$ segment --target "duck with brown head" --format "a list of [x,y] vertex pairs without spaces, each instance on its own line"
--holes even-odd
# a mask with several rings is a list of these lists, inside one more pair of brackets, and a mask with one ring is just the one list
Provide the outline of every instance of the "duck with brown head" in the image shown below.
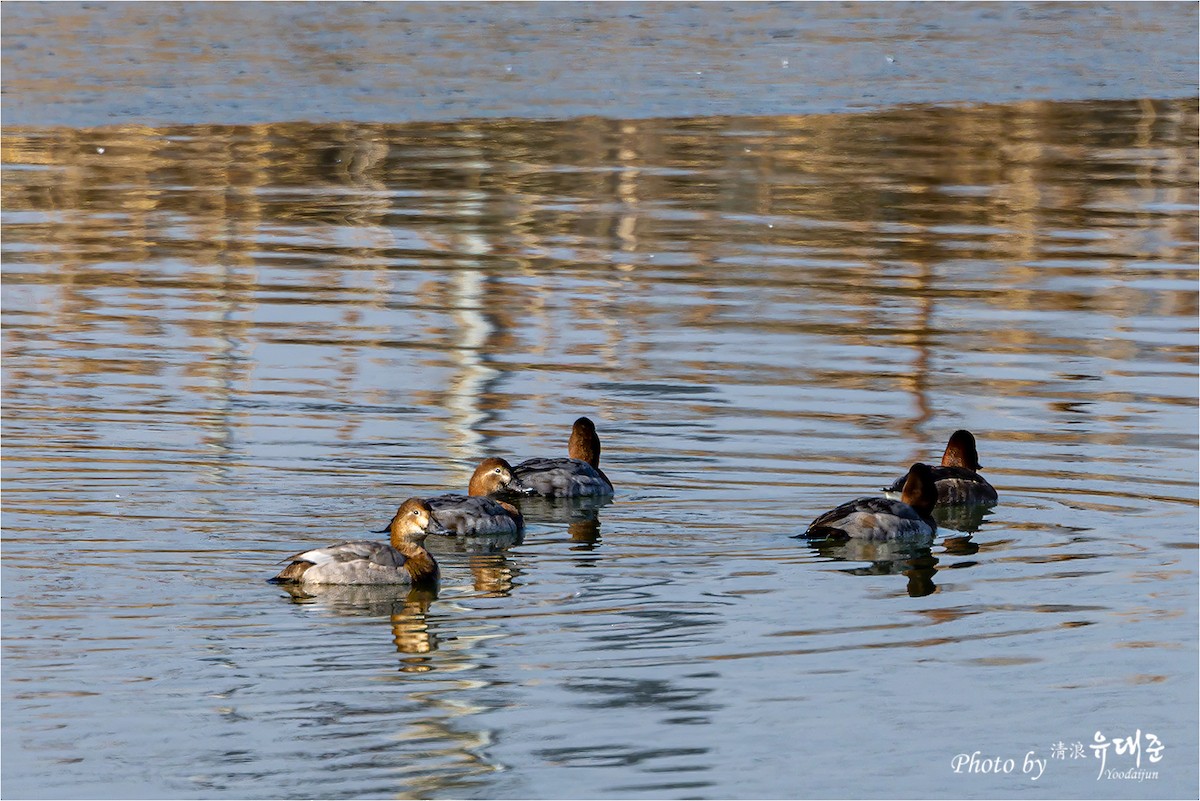
[[911,540],[932,538],[938,527],[931,514],[938,497],[931,468],[923,463],[914,463],[906,475],[901,500],[867,497],[848,502],[818,517],[801,536],[813,539]]
[[[932,468],[938,494],[937,504],[943,506],[951,506],[973,504],[992,504],[998,500],[997,491],[977,472],[981,469],[974,436],[968,430],[957,430],[951,436],[942,457],[941,465]],[[886,497],[899,498],[906,477],[901,477],[885,489]]]
[[438,577],[438,565],[423,545],[428,534],[440,529],[428,504],[417,498],[410,498],[400,506],[387,528],[377,533],[390,532],[390,544],[373,541],[349,541],[300,553],[290,557],[291,563],[270,581],[277,583],[290,584],[386,585],[412,585],[435,584]]
[[504,459],[493,457],[483,460],[476,468],[469,482],[468,495],[445,494],[425,499],[431,509],[435,520],[451,535],[465,536],[480,535],[517,535],[523,531],[524,523],[520,511],[510,504],[487,496],[503,491],[524,492],[523,485],[515,478],[512,466]]
[[600,468],[601,443],[593,423],[588,417],[580,417],[575,421],[568,442],[568,458],[535,458],[524,461],[513,468],[513,473],[526,492],[549,497],[606,496],[613,494],[613,484]]

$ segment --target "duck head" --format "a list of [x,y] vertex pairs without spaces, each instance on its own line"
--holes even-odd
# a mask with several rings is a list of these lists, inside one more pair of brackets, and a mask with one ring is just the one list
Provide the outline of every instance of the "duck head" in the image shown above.
[[938,495],[934,476],[930,467],[922,463],[914,463],[907,474],[902,493],[902,501],[912,507],[923,515],[929,516],[936,504]]
[[401,543],[422,544],[428,535],[445,533],[445,529],[435,519],[431,508],[423,499],[413,497],[403,502],[389,523],[388,527],[374,533],[390,533],[393,547],[400,548]]
[[981,469],[978,459],[975,437],[968,430],[957,430],[951,435],[942,458],[941,465],[947,467],[958,467],[976,471]]
[[574,422],[568,445],[568,456],[583,461],[598,469],[601,451],[601,443],[593,423],[588,417],[580,417]]
[[490,457],[482,461],[475,470],[469,484],[468,493],[472,496],[487,496],[504,491],[526,493],[530,491],[515,477],[512,466],[504,459],[496,457]]

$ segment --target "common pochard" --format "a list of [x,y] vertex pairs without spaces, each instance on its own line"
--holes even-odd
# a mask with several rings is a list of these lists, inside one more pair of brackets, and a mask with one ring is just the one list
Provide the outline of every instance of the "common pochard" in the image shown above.
[[503,534],[516,534],[523,531],[524,523],[520,510],[510,504],[486,496],[503,491],[524,492],[523,485],[515,478],[512,466],[504,459],[493,457],[483,460],[477,467],[469,483],[468,495],[445,494],[424,499],[432,510],[434,519],[448,534],[461,536]]
[[[995,503],[998,498],[997,492],[977,471],[981,469],[974,436],[968,430],[957,430],[951,435],[941,460],[941,466],[931,468],[937,488],[937,504],[945,506],[972,504]],[[900,477],[884,490],[888,498],[898,498],[903,489],[905,477]]]
[[430,506],[419,498],[410,498],[401,505],[387,528],[375,533],[390,532],[390,544],[373,541],[350,541],[311,550],[288,557],[293,561],[270,581],[287,584],[394,585],[413,585],[437,583],[438,565],[424,546],[426,536],[439,528]]
[[599,467],[601,444],[593,422],[588,417],[580,417],[574,423],[568,443],[569,458],[535,458],[524,461],[513,468],[513,475],[526,492],[549,497],[602,496],[613,494],[613,484]]
[[931,514],[937,500],[937,492],[931,468],[923,463],[914,463],[904,480],[901,500],[873,497],[861,498],[844,504],[818,517],[801,536],[809,538],[890,540],[932,537],[938,526]]

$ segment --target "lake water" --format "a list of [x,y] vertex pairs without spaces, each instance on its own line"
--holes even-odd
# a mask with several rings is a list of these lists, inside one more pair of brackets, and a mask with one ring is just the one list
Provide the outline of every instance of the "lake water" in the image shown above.
[[[719,114],[696,114],[685,91],[670,115],[622,105],[621,115],[546,119],[535,80],[496,100],[502,119],[444,119],[435,112],[265,123],[221,114],[221,88],[195,90],[214,104],[163,123],[161,97],[66,86],[61,97],[131,119],[100,127],[29,100],[87,62],[10,76],[13,62],[57,42],[47,6],[5,4],[6,126],[3,148],[3,792],[7,798],[380,798],[1195,797],[1198,778],[1197,104],[1193,88],[1112,86],[1095,95],[1063,78],[1067,97],[1015,100],[1002,71],[941,80],[937,105],[911,105],[910,83],[851,113],[757,113],[765,83]],[[598,510],[529,505],[525,541],[501,554],[436,549],[444,578],[436,595],[346,588],[297,597],[265,581],[292,552],[378,530],[405,497],[463,489],[477,460],[562,454],[575,416],[595,420],[617,496]],[[950,432],[970,428],[1001,502],[979,520],[948,520],[931,549],[812,546],[792,537],[825,509],[880,489],[917,460],[936,461]],[[1194,82],[1195,64],[1171,61],[1164,41],[1194,51],[1194,5],[1111,6],[1099,72],[1122,73],[1146,43]],[[986,41],[987,5],[954,37],[929,35],[937,6],[896,5],[893,41]],[[665,64],[681,70],[704,40],[692,7],[667,20]],[[295,66],[268,77],[285,113],[308,104]],[[821,5],[818,41],[831,49],[861,23]],[[1007,25],[1092,8],[1018,5],[992,11]],[[432,6],[353,6],[345,25],[369,28],[377,13],[438,14]],[[1050,61],[1085,63],[1084,50],[1034,41],[1023,46]],[[1096,736],[1138,739],[1138,753],[1093,753]],[[859,97],[870,75],[818,84]],[[798,7],[751,6],[763,26]],[[93,42],[99,72],[125,63]],[[112,16],[134,6],[66,6]],[[976,751],[981,774],[953,762]]]

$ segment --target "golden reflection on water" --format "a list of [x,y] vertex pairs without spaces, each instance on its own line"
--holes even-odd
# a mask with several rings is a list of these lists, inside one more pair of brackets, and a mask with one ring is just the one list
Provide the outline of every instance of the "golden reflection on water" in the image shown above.
[[510,595],[517,583],[522,570],[511,562],[501,553],[494,554],[469,554],[468,565],[474,580],[474,589],[486,597],[504,597]]
[[[1163,262],[1189,263],[1196,238],[1195,103],[1143,101],[1120,103],[1025,103],[999,107],[901,110],[855,115],[669,121],[473,122],[403,125],[297,124],[7,131],[3,146],[7,290],[41,284],[32,330],[10,325],[4,348],[13,361],[4,396],[15,399],[47,374],[65,377],[61,386],[85,391],[114,373],[160,380],[168,367],[155,358],[125,358],[75,337],[74,332],[111,331],[130,343],[153,342],[169,323],[186,331],[184,384],[219,404],[252,376],[254,343],[318,344],[342,350],[407,348],[374,311],[407,316],[424,349],[442,342],[456,375],[444,386],[413,387],[412,403],[452,409],[450,452],[466,460],[487,444],[480,432],[513,401],[496,387],[513,353],[524,353],[524,369],[607,370],[629,382],[656,372],[646,350],[666,320],[693,331],[820,336],[849,347],[903,346],[909,363],[899,371],[868,373],[797,364],[781,368],[780,383],[818,384],[831,390],[891,387],[915,402],[903,430],[915,441],[930,418],[930,373],[952,388],[957,377],[944,369],[946,346],[996,355],[1078,353],[1131,362],[1144,353],[1134,338],[1083,339],[1073,332],[997,322],[1029,313],[1095,313],[1128,320],[1197,314],[1196,292],[1154,287],[1195,277]],[[734,285],[749,298],[787,291],[812,296],[793,318],[728,305]],[[742,370],[684,353],[672,377],[677,383],[709,384],[715,373],[753,382]],[[969,378],[983,394],[1046,392],[1044,386],[974,371]],[[993,320],[945,322],[942,306],[964,296],[984,301]],[[276,304],[315,304],[329,310],[318,320],[253,321]],[[947,260],[973,260],[986,267],[965,286],[941,287]],[[325,381],[335,394],[354,386],[354,360],[346,357]],[[562,307],[552,294],[567,275],[592,285]],[[599,414],[638,419],[638,411],[597,395]],[[399,297],[392,276],[413,267],[429,272]],[[1157,348],[1156,359],[1183,365],[1192,360],[1191,348]],[[662,306],[664,291],[688,297],[679,310]],[[895,303],[909,304],[908,323],[896,328]],[[575,343],[561,327],[564,318],[585,338]],[[51,352],[32,345],[48,335],[59,345]],[[1089,401],[1129,401],[1129,395],[1107,394]],[[236,420],[236,412],[219,405],[212,414]],[[163,294],[177,307],[162,314]]]

